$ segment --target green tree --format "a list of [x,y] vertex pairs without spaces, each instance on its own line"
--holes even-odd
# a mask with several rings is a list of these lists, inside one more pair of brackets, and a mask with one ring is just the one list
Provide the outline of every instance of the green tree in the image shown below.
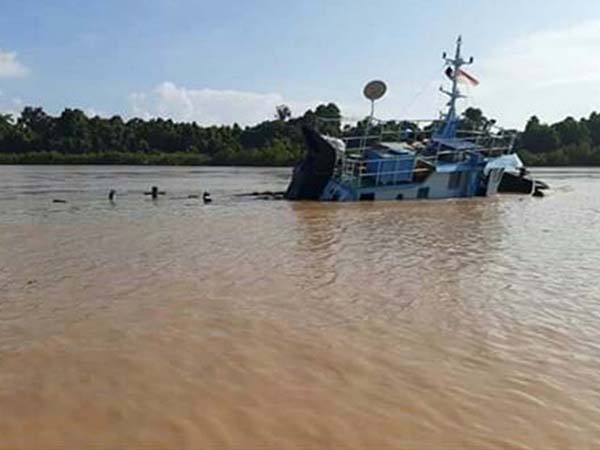
[[558,134],[561,146],[565,146],[586,142],[590,140],[590,133],[585,124],[577,122],[573,117],[568,117],[560,122],[556,123],[551,126]]
[[541,124],[539,120],[536,116],[532,116],[529,120],[521,137],[521,146],[530,152],[535,153],[550,152],[558,148],[560,141],[558,133],[551,127],[545,124]]
[[279,120],[284,121],[290,118],[291,118],[292,114],[291,109],[286,105],[278,105],[276,108],[276,118]]

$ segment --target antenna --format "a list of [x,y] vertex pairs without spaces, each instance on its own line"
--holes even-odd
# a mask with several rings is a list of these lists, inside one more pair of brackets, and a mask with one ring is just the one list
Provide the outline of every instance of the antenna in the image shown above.
[[447,104],[448,110],[445,116],[445,120],[440,135],[444,137],[451,137],[455,135],[457,118],[456,105],[457,100],[465,97],[460,91],[458,87],[458,78],[461,71],[461,67],[465,65],[472,64],[474,60],[471,56],[468,61],[464,60],[461,54],[462,36],[459,35],[456,41],[456,47],[454,57],[448,57],[444,52],[444,59],[449,71],[447,73],[451,80],[452,83],[450,91],[442,88],[439,90],[450,98]]

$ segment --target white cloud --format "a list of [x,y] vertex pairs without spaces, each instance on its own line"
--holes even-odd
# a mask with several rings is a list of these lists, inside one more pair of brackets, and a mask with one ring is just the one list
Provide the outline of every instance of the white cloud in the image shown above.
[[[475,64],[467,69],[481,81],[480,86],[466,90],[469,98],[460,105],[480,107],[488,117],[496,118],[500,126],[523,128],[529,116],[536,115],[546,122],[559,121],[570,115],[576,117],[587,116],[594,110],[600,110],[600,21],[596,20],[558,28],[540,30],[502,42],[484,53],[476,56]],[[151,91],[131,95],[132,112],[143,117],[164,116],[179,120],[195,120],[202,124],[229,123],[236,121],[241,124],[255,123],[273,116],[275,105],[283,103],[288,104],[296,116],[316,106],[318,101],[294,102],[277,93],[260,93],[229,90],[191,89],[164,82]],[[377,104],[377,117],[396,117],[403,114],[412,117],[434,117],[439,107],[444,108],[445,99],[437,90],[437,84],[443,81],[441,73],[426,89],[409,83],[390,84],[395,87],[402,86],[402,91],[391,90],[384,100]],[[341,107],[344,115],[354,118],[363,117],[368,111],[368,105],[364,105],[358,100],[329,98],[325,101],[334,101]],[[467,53],[469,42],[465,42]],[[418,93],[413,100],[413,92]]]
[[273,93],[262,93],[232,90],[194,89],[178,86],[171,82],[163,82],[150,92],[138,92],[130,95],[130,102],[133,115],[144,118],[159,117],[171,118],[177,121],[195,121],[203,125],[218,124],[231,124],[235,122],[241,125],[253,124],[273,117],[275,113],[275,107],[280,104],[287,104],[296,115],[302,114],[306,109],[315,107],[319,102],[296,102],[285,99],[281,94]]
[[17,60],[17,54],[14,52],[7,52],[0,50],[0,77],[21,77],[25,76],[29,73],[29,69]]
[[488,56],[483,56],[473,70],[482,81],[481,85],[471,91],[472,97],[471,104],[482,108],[487,115],[498,118],[503,125],[523,127],[528,117],[535,114],[545,121],[558,121],[569,115],[576,117],[587,116],[593,109],[600,110],[600,25],[600,21],[590,21],[573,26],[550,30],[544,30],[519,37],[498,47]]

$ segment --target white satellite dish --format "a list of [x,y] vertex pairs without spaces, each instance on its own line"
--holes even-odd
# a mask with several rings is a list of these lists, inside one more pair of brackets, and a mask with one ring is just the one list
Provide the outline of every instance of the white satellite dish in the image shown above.
[[374,80],[367,83],[363,89],[363,93],[366,98],[373,102],[381,98],[386,94],[387,88],[386,84],[380,80]]

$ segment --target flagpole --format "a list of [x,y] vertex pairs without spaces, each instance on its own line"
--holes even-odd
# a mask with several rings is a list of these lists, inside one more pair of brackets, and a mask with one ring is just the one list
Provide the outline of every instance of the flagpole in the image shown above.
[[458,72],[462,64],[462,60],[460,52],[461,51],[462,37],[459,35],[457,39],[456,47],[455,56],[453,63],[452,84],[452,93],[449,105],[450,107],[448,114],[448,120],[454,120],[456,117],[456,101],[459,97],[460,93],[458,89]]
[[462,37],[459,35],[456,42],[456,48],[454,58],[447,58],[445,53],[443,57],[446,62],[451,69],[450,77],[452,82],[452,87],[450,92],[440,87],[441,92],[449,96],[448,107],[448,111],[445,117],[444,125],[441,134],[442,137],[451,137],[455,135],[455,123],[457,118],[456,109],[456,100],[466,97],[460,92],[458,85],[458,78],[461,72],[461,67],[464,65],[470,64],[474,61],[472,57],[467,61],[463,60],[461,55]]

